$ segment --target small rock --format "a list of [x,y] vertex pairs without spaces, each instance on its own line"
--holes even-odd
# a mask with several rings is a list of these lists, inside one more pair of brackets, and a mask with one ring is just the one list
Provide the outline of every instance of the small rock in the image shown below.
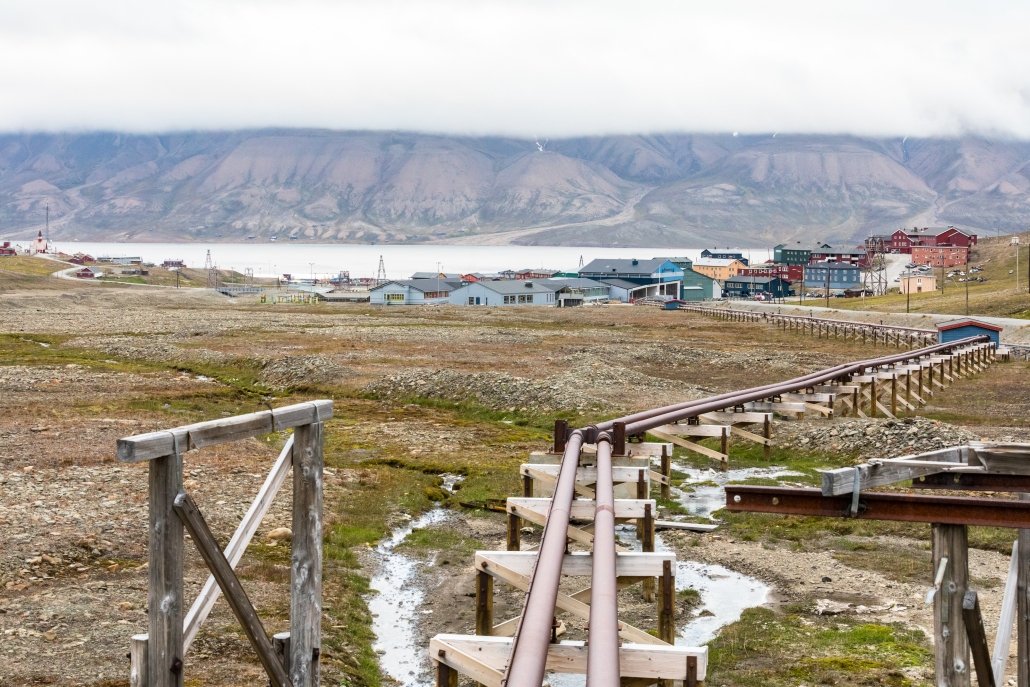
[[284,527],[279,527],[269,531],[266,535],[266,539],[270,541],[287,541],[292,539],[292,532],[290,528]]

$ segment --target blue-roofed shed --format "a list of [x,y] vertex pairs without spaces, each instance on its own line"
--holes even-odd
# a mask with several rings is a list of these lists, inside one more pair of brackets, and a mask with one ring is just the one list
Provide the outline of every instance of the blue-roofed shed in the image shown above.
[[969,318],[964,318],[937,323],[938,341],[944,343],[955,341],[976,335],[988,335],[996,348],[1000,345],[1000,334],[1003,328],[996,325]]

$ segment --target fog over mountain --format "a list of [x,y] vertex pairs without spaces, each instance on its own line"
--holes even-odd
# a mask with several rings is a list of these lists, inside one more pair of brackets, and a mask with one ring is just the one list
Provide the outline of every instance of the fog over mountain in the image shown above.
[[534,140],[505,137],[466,137],[397,133],[284,129],[170,134],[0,134],[0,237],[25,239],[41,227],[49,203],[51,237],[66,240],[266,240],[270,238],[355,242],[428,242],[549,245],[758,246],[789,240],[817,239],[845,243],[902,226],[956,225],[984,233],[1025,230],[1030,216],[1030,142],[977,139],[879,139],[848,136],[671,134]]

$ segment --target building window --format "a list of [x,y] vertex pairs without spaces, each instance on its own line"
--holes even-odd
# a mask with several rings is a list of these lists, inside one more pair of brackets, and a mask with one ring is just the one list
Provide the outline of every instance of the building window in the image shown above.
[[474,305],[476,300],[473,296],[469,296],[468,299],[468,305]]
[[404,293],[386,293],[385,296],[385,300],[389,302],[402,302],[406,299]]
[[504,298],[504,304],[512,304],[516,303],[516,297],[513,295],[505,295]]

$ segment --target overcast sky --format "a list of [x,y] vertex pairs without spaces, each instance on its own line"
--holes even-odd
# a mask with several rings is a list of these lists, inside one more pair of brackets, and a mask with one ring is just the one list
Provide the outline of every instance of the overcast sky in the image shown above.
[[550,137],[589,134],[672,132],[797,132],[911,136],[975,134],[1030,139],[1030,1],[980,0],[960,3],[941,0],[780,1],[606,0],[0,0],[0,131],[113,129],[144,132],[277,126],[376,129]]

